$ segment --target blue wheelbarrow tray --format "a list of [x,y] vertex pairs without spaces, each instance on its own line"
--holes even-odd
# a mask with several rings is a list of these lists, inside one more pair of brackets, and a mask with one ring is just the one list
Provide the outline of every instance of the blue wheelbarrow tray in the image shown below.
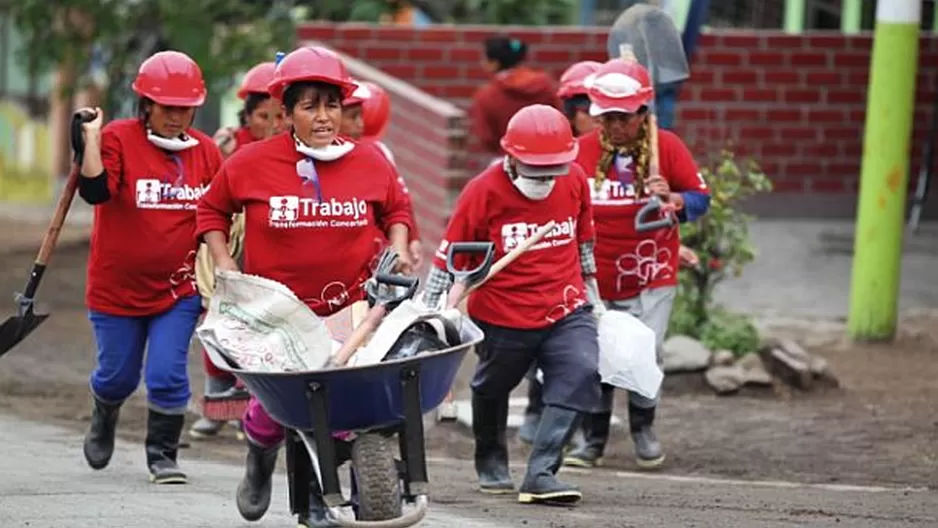
[[[411,526],[420,520],[426,512],[428,487],[422,416],[433,411],[443,402],[451,388],[466,353],[483,339],[483,332],[466,316],[460,323],[461,344],[447,349],[423,353],[410,358],[391,360],[371,365],[290,372],[256,372],[242,370],[216,351],[206,347],[207,354],[215,366],[238,377],[273,419],[288,429],[287,446],[291,512],[301,516],[308,514],[308,480],[304,483],[308,469],[313,469],[320,480],[324,499],[334,519],[342,526],[369,527]],[[337,460],[332,433],[349,431],[361,434],[381,430],[396,430],[399,436],[404,475],[402,499],[416,505],[418,510],[398,519],[385,521],[351,521],[340,517],[340,507],[347,504],[339,487]],[[305,444],[306,449],[297,449],[297,444]]]

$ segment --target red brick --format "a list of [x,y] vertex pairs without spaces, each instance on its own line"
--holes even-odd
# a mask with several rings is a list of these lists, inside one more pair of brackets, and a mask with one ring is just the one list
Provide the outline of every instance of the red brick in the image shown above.
[[830,142],[823,142],[821,143],[806,143],[801,145],[801,155],[808,157],[821,157],[825,159],[833,158],[838,156],[840,152],[840,148],[838,144]]
[[531,55],[533,61],[556,63],[572,64],[578,59],[570,49],[552,49],[536,48]]
[[404,58],[403,50],[399,47],[381,46],[369,46],[361,50],[359,57],[366,61],[394,61]]
[[863,146],[862,141],[858,140],[858,141],[847,142],[841,143],[840,148],[840,156],[844,158],[858,158],[862,156]]
[[786,54],[776,51],[768,51],[766,52],[752,52],[748,54],[748,64],[752,66],[785,66],[788,64]]
[[797,155],[797,148],[794,143],[786,141],[787,142],[781,142],[761,143],[761,155],[765,157],[793,157]]
[[841,123],[845,121],[846,113],[841,110],[825,108],[810,108],[806,110],[806,117],[809,122],[814,123]]
[[392,64],[383,67],[382,70],[386,73],[390,75],[406,81],[410,81],[417,77],[417,67],[413,64]]
[[703,122],[712,120],[716,118],[716,109],[709,107],[699,107],[697,106],[689,107],[685,105],[678,105],[679,119],[681,121],[701,121]]
[[863,91],[838,89],[827,90],[826,102],[830,104],[864,104],[866,101],[866,93]]
[[725,111],[725,119],[729,122],[752,121],[761,121],[764,117],[764,110],[757,108],[727,108]]
[[739,129],[740,135],[743,138],[747,140],[759,140],[770,139],[775,136],[775,128],[769,125],[765,125],[763,126],[744,126]]
[[337,28],[336,39],[341,40],[355,42],[359,41],[370,40],[374,37],[374,29],[372,25],[356,24],[340,24]]
[[745,102],[755,103],[756,102],[777,102],[779,99],[779,94],[778,90],[772,89],[760,89],[744,88],[742,91],[742,96],[741,100]]
[[843,179],[812,179],[810,182],[810,191],[824,193],[837,193],[844,192],[845,188],[845,183]]
[[725,50],[720,51],[706,51],[700,59],[700,62],[712,66],[716,65],[723,66],[739,66],[743,64],[743,53],[739,51]]
[[854,140],[859,137],[862,137],[863,131],[859,127],[841,126],[829,126],[824,128],[823,133],[825,140]]
[[806,46],[810,49],[825,49],[829,50],[840,51],[849,48],[849,42],[845,35],[839,34],[810,34],[806,36],[807,40]]
[[782,90],[783,98],[786,103],[796,104],[813,103],[818,103],[821,99],[821,94],[817,89],[809,90],[786,89]]
[[545,42],[552,44],[559,44],[580,47],[588,47],[594,44],[592,33],[586,33],[581,30],[555,29],[552,28],[551,30],[544,32]]
[[448,60],[454,63],[470,62],[477,63],[483,58],[482,50],[476,48],[460,47],[452,47],[447,49],[448,56]]
[[847,77],[846,82],[847,85],[855,88],[864,90],[867,88],[869,80],[869,71],[864,70],[862,71],[850,71],[846,72]]
[[766,110],[766,119],[768,122],[773,124],[778,123],[797,123],[802,122],[802,117],[800,112],[797,108],[787,107]]
[[833,67],[838,70],[847,68],[848,69],[861,69],[868,70],[871,64],[871,57],[868,53],[846,52],[833,54]]
[[859,36],[851,36],[847,37],[848,42],[850,49],[858,51],[865,51],[869,52],[872,48],[872,44],[873,40],[871,35],[867,35]]
[[738,100],[738,91],[733,89],[722,88],[703,88],[700,92],[699,101],[707,103],[728,102],[734,102]]
[[844,79],[844,75],[837,71],[808,71],[804,73],[805,83],[809,86],[817,88],[824,87],[836,87],[841,85]]
[[768,86],[787,85],[801,85],[801,80],[797,71],[782,69],[777,70],[767,69],[760,72],[764,84]]
[[471,27],[459,28],[459,32],[461,33],[463,41],[474,44],[477,47],[481,49],[480,43],[484,42],[488,38],[497,34],[499,32],[490,27],[484,28],[476,26],[477,27]]
[[720,76],[722,83],[727,84],[755,84],[758,80],[758,75],[753,69],[731,69],[729,70],[724,70]]
[[866,111],[864,107],[859,109],[853,109],[848,112],[848,122],[856,123],[862,126],[865,122],[866,116]]
[[765,40],[760,34],[750,31],[741,31],[737,33],[719,35],[719,42],[721,46],[728,48],[739,48],[749,50],[760,48],[764,44]]
[[401,43],[405,42],[414,43],[418,42],[418,32],[412,27],[388,25],[379,25],[374,28],[374,38],[382,42],[390,42]]
[[817,161],[797,161],[786,163],[786,173],[788,177],[809,178],[815,176],[820,175],[825,173],[821,163]]
[[433,26],[431,27],[424,27],[420,28],[415,31],[419,41],[431,43],[443,43],[450,44],[463,42],[462,32],[453,26]]
[[828,53],[824,52],[810,52],[796,52],[791,54],[790,61],[791,67],[799,68],[815,66],[828,66]]
[[827,174],[831,176],[855,177],[859,176],[861,168],[859,158],[846,162],[829,163],[827,166]]
[[691,76],[688,82],[695,85],[703,85],[715,83],[716,73],[714,69],[705,67],[698,68],[695,66],[691,72]]
[[437,47],[426,47],[422,46],[420,47],[411,48],[406,50],[405,55],[406,59],[410,61],[443,61],[445,56],[443,48]]
[[297,41],[321,41],[325,43],[329,43],[337,38],[337,30],[334,24],[326,24],[313,23],[309,24],[302,24],[297,27]]
[[808,126],[800,126],[796,127],[782,127],[779,131],[779,136],[782,140],[800,142],[810,142],[817,141],[818,137],[818,130],[816,127]]
[[436,65],[423,65],[420,69],[420,75],[426,79],[445,80],[451,80],[461,78],[462,70],[459,66]]
[[455,84],[457,85],[443,86],[440,89],[442,97],[450,99],[456,99],[471,98],[478,86],[461,84]]
[[766,47],[773,50],[782,49],[788,49],[792,50],[805,48],[807,46],[808,42],[807,38],[800,35],[770,34],[765,37]]
[[716,34],[712,33],[704,33],[700,35],[698,42],[698,48],[706,48],[708,49],[719,45],[719,41],[720,37]]
[[472,64],[466,68],[464,74],[464,79],[470,80],[487,80],[492,76],[478,64]]

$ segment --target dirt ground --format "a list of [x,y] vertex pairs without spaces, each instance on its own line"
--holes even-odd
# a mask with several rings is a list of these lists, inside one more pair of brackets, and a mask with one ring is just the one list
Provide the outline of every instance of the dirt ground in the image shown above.
[[[785,392],[718,397],[702,391],[678,390],[670,380],[659,414],[659,431],[669,456],[665,471],[674,475],[699,475],[747,479],[938,488],[938,332],[938,310],[905,317],[896,344],[859,346],[847,344],[836,330],[813,331],[800,326],[786,331],[809,345],[809,351],[828,358],[843,387],[809,394]],[[32,336],[0,360],[0,413],[11,413],[33,420],[85,428],[89,415],[88,375],[93,365],[94,349],[83,301],[87,246],[76,244],[58,250],[39,293],[40,306],[53,314]],[[472,443],[467,431],[452,424],[428,429],[428,456],[471,460]],[[0,294],[9,300],[6,308],[0,307],[2,317],[12,313],[13,303],[7,295],[21,288],[33,256],[29,253],[0,254]],[[244,448],[231,436],[218,442],[193,442],[184,456],[241,460]],[[141,389],[122,413],[120,431],[127,438],[142,438],[145,407]],[[606,466],[621,470],[635,470],[626,431],[615,430]],[[445,479],[435,479],[441,501],[460,502],[455,490],[470,489],[472,476],[463,468],[457,484]],[[201,393],[201,358],[194,353],[190,361],[194,392]],[[458,397],[466,397],[472,359],[466,361],[457,386]],[[523,462],[524,449],[515,441],[513,462]],[[605,499],[615,505],[616,496]]]

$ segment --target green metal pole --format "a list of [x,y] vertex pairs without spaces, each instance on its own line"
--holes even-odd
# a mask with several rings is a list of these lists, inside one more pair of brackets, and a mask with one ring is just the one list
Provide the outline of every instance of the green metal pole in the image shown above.
[[912,130],[921,4],[921,0],[879,0],[876,11],[876,20],[870,73],[852,276],[848,330],[851,338],[858,341],[888,341],[894,338],[896,329],[904,217],[906,206],[911,134]]
[[784,30],[789,33],[799,33],[803,32],[805,23],[805,8],[806,0],[785,0],[784,11]]
[[842,0],[841,21],[841,29],[843,33],[852,34],[857,33],[861,30],[862,14],[863,0]]
[[933,11],[932,32],[934,33],[938,33],[938,5],[933,6]]
[[669,11],[675,23],[675,26],[682,32],[684,31],[686,24],[688,14],[692,0],[671,0],[668,4]]

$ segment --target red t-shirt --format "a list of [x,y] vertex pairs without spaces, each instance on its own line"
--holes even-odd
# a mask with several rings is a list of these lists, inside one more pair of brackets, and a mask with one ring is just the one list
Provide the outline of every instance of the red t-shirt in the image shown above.
[[235,131],[233,135],[235,142],[235,152],[241,148],[251,143],[258,141],[251,133],[249,128],[246,126],[242,126]]
[[412,227],[406,199],[400,191],[397,173],[374,146],[357,144],[353,150],[335,161],[313,163],[319,179],[319,193],[314,184],[298,177],[298,166],[309,161],[297,151],[291,133],[287,132],[246,146],[227,159],[199,205],[197,239],[210,231],[229,232],[231,214],[245,211],[244,272],[274,280],[286,285],[317,314],[326,316],[363,297],[362,284],[371,274],[377,254],[391,225],[402,224]]
[[[597,281],[604,300],[623,300],[637,296],[643,289],[677,285],[680,239],[677,223],[671,228],[642,233],[635,232],[634,222],[637,211],[648,202],[648,197],[636,199],[633,182],[634,162],[630,157],[613,161],[601,190],[597,191],[594,186],[594,175],[601,153],[598,130],[578,138],[580,148],[577,160],[587,173],[593,206],[596,231],[595,255],[597,263]],[[694,191],[708,193],[708,189],[690,152],[677,135],[667,130],[658,130],[660,174],[669,182],[672,192]]]
[[[399,175],[398,180],[401,190],[407,200],[411,216],[412,227],[409,233],[409,242],[420,240],[420,236],[417,225],[413,209],[412,199],[403,176]],[[376,139],[367,137],[360,139],[358,143],[374,145],[382,154],[389,163],[396,168],[396,163],[391,152],[383,143]]]
[[445,271],[447,248],[451,242],[495,242],[495,260],[499,259],[550,220],[556,221],[556,228],[543,239],[470,295],[467,309],[471,316],[487,323],[504,327],[523,329],[544,328],[556,322],[587,302],[579,254],[579,244],[593,239],[592,213],[586,179],[580,167],[574,164],[568,176],[556,178],[556,184],[548,197],[540,201],[530,200],[518,191],[501,165],[492,165],[467,184],[457,202],[444,237],[434,259],[434,265]]
[[144,124],[138,118],[111,121],[102,129],[101,153],[111,199],[94,207],[94,216],[85,303],[93,310],[120,316],[140,316],[157,314],[167,310],[180,298],[195,295],[194,260],[197,247],[193,237],[196,219],[196,206],[222,161],[220,151],[210,137],[195,129],[188,129],[186,133],[199,141],[197,146],[175,153],[164,151],[147,140]]

